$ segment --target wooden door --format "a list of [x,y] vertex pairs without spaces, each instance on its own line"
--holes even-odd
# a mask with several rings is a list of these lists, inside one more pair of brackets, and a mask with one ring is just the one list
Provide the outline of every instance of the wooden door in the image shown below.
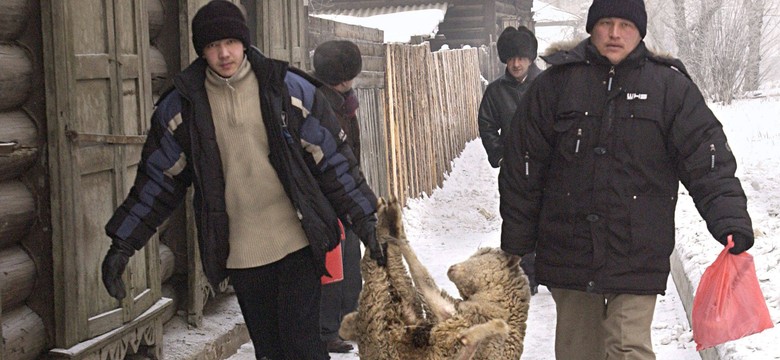
[[[55,308],[55,347],[66,348],[113,330],[137,326],[140,318],[147,322],[169,302],[161,300],[160,289],[158,244],[155,239],[132,257],[124,276],[129,295],[121,302],[109,296],[102,284],[100,266],[110,243],[104,232],[104,225],[129,191],[134,178],[151,111],[151,81],[147,67],[149,47],[147,14],[144,0],[49,0],[42,3],[43,31],[46,69],[52,216]],[[159,329],[153,329],[146,342],[154,342]],[[76,353],[64,351],[68,356],[79,357]],[[118,347],[127,351],[126,339],[125,344]]]
[[292,65],[304,69],[308,69],[308,55],[306,51],[306,33],[307,13],[302,0],[241,0],[247,10],[249,23],[258,47],[266,56],[286,61]]

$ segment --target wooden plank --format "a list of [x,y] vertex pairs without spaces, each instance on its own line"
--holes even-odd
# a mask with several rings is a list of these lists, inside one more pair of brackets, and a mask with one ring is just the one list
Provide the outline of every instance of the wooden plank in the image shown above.
[[362,67],[363,71],[384,72],[385,61],[383,57],[375,56],[362,56]]
[[385,73],[376,71],[364,71],[353,81],[353,87],[357,89],[366,88],[377,89],[384,88],[385,84]]

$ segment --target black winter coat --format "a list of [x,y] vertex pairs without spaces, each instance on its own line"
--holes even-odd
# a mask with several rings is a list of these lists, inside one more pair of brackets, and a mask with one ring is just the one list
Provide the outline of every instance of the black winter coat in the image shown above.
[[720,123],[707,106],[700,92],[678,60],[661,58],[647,51],[643,42],[620,64],[613,66],[586,39],[571,50],[561,51],[543,58],[553,66],[541,74],[524,96],[512,125],[509,145],[499,177],[500,209],[503,218],[501,248],[510,253],[523,254],[536,251],[536,278],[539,283],[554,287],[603,293],[664,294],[670,269],[669,258],[675,243],[674,215],[680,181],[687,188],[712,235],[718,240],[734,232],[752,234],[751,221],[746,209],[746,199],[739,180],[735,177],[736,163]]
[[[156,229],[184,199],[188,186],[194,185],[194,206],[201,258],[205,274],[212,285],[216,286],[226,278],[226,263],[229,252],[228,216],[225,203],[225,180],[205,85],[207,63],[201,57],[174,78],[174,89],[163,95],[155,110],[134,184],[127,198],[106,225],[106,233],[113,239],[127,242],[136,249],[143,247]],[[360,225],[373,217],[376,201],[375,196],[364,180],[349,146],[344,142],[340,127],[327,101],[317,87],[318,82],[301,72],[288,67],[288,63],[264,57],[255,47],[245,51],[259,84],[262,117],[267,131],[271,162],[287,194],[298,213],[320,273],[325,274],[324,254],[338,243],[340,235],[337,216],[347,225]]]
[[485,90],[479,107],[478,118],[479,133],[484,147],[487,153],[489,162],[493,168],[497,168],[504,152],[504,146],[501,135],[507,133],[516,109],[522,95],[528,88],[530,84],[542,71],[532,63],[528,71],[526,79],[522,82],[518,81],[507,72],[503,75],[489,84]]

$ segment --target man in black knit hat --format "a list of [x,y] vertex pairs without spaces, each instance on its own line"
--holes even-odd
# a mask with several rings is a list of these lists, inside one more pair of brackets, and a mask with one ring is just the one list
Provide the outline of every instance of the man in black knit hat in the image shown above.
[[213,287],[229,276],[244,317],[258,359],[329,359],[319,330],[320,277],[325,273],[324,254],[340,241],[339,219],[349,225],[371,251],[371,257],[381,265],[387,262],[375,234],[375,196],[364,180],[350,146],[343,139],[341,127],[315,80],[284,62],[267,58],[249,43],[249,31],[242,11],[230,1],[216,0],[208,3],[197,12],[192,21],[192,41],[199,58],[174,78],[174,85],[157,104],[134,184],[128,196],[106,225],[106,233],[113,240],[102,266],[102,278],[108,293],[118,299],[125,298],[126,291],[122,276],[130,256],[143,247],[159,225],[184,201],[188,186],[194,185],[194,209],[204,272]]
[[[360,128],[356,114],[359,104],[358,97],[352,87],[354,80],[362,70],[362,59],[360,50],[355,43],[345,40],[333,40],[324,42],[315,49],[312,59],[315,77],[323,82],[322,92],[328,100],[346,136],[346,141],[351,147],[359,165],[360,161]],[[342,244],[343,281],[323,285],[320,316],[321,334],[329,352],[346,353],[353,349],[352,345],[339,338],[338,333],[343,316],[356,310],[362,283],[360,268],[361,253],[359,240],[350,227],[345,227],[346,237]]]
[[[537,56],[538,41],[532,31],[523,26],[517,28],[510,26],[502,31],[496,43],[500,61],[506,64],[505,73],[487,86],[482,98],[478,113],[478,123],[481,140],[488,156],[489,163],[495,168],[500,166],[503,158],[505,137],[501,134],[506,134],[518,104],[522,95],[541,71],[534,62]],[[538,285],[535,279],[534,260],[535,255],[532,251],[522,257],[521,266],[528,278],[532,296],[538,292]]]
[[739,254],[752,247],[754,240],[751,220],[746,207],[746,197],[739,180],[735,176],[736,162],[722,127],[679,60],[656,55],[645,47],[647,16],[643,0],[594,0],[589,10],[586,27],[590,38],[542,58],[550,65],[529,88],[520,103],[511,126],[499,177],[500,209],[503,218],[501,248],[508,253],[522,255],[536,251],[536,280],[549,288],[556,305],[555,353],[557,359],[655,359],[651,338],[651,327],[657,296],[665,292],[670,270],[670,257],[675,245],[675,208],[681,182],[687,189],[713,237],[728,247],[731,254]]

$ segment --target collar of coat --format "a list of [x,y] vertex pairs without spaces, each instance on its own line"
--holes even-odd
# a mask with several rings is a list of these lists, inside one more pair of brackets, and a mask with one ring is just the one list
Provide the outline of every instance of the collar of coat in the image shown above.
[[524,79],[522,82],[519,81],[510,74],[508,69],[505,68],[505,72],[499,79],[504,82],[513,87],[517,87],[523,84],[529,83],[537,77],[541,73],[541,69],[535,63],[531,63]]
[[[245,50],[246,58],[250,63],[252,68],[261,86],[271,85],[269,88],[273,91],[284,86],[284,79],[288,70],[300,75],[305,76],[307,80],[316,81],[302,71],[290,66],[287,62],[266,57],[257,47],[253,46]],[[178,89],[185,97],[190,94],[205,90],[206,69],[209,65],[204,58],[200,57],[194,61],[177,75],[174,78],[174,83]],[[159,98],[164,98],[164,95]]]
[[[570,41],[554,43],[550,45],[541,58],[551,66],[560,66],[581,63],[589,64],[610,65],[609,60],[599,53],[589,38],[579,41]],[[680,60],[673,57],[668,53],[662,53],[649,50],[643,40],[638,45],[618,66],[624,68],[641,66],[645,61],[649,61],[669,67],[683,74],[690,79],[691,78],[684,65]]]

